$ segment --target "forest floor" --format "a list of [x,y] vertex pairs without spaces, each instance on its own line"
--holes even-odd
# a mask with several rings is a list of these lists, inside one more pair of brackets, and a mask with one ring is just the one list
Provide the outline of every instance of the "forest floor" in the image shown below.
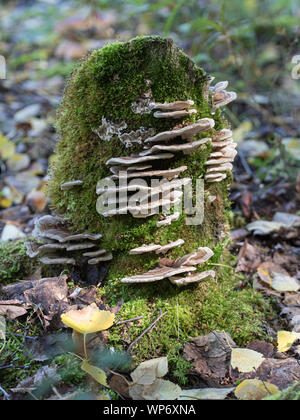
[[[130,357],[119,354],[116,373],[108,372],[109,388],[104,388],[91,379],[84,383],[88,372],[81,369],[81,360],[68,352],[62,343],[71,341],[71,337],[55,318],[55,305],[63,299],[72,308],[97,301],[98,295],[94,286],[84,287],[82,283],[75,284],[65,273],[56,279],[56,286],[47,281],[37,290],[35,282],[42,278],[41,268],[28,260],[24,254],[23,239],[31,236],[35,218],[51,211],[45,192],[48,165],[58,139],[54,127],[56,110],[62,95],[66,78],[76,62],[90,49],[99,48],[113,40],[127,39],[152,29],[142,22],[136,32],[130,32],[115,10],[93,15],[86,9],[74,8],[72,2],[36,2],[35,7],[28,2],[9,2],[1,7],[1,27],[6,35],[0,38],[0,53],[7,58],[7,76],[0,83],[0,278],[2,285],[13,284],[0,301],[0,315],[6,315],[6,335],[0,339],[0,399],[48,398],[52,399],[85,398],[101,395],[102,399],[131,398],[128,385],[117,373],[122,372],[130,381],[129,370],[119,368],[131,364]],[[255,351],[235,356],[246,360],[240,365],[230,364],[230,356],[234,357],[234,349],[240,349],[225,332],[215,331],[186,343],[182,354],[188,380],[181,380],[182,396],[190,395],[194,398],[260,399],[276,392],[268,384],[276,385],[276,390],[283,390],[300,381],[300,131],[296,113],[289,115],[282,114],[275,121],[258,106],[253,113],[253,105],[242,99],[237,101],[232,112],[237,115],[243,115],[243,119],[233,121],[234,138],[238,145],[238,154],[234,166],[234,179],[230,197],[232,204],[230,242],[230,253],[235,256],[232,271],[236,279],[235,287],[240,290],[251,288],[261,294],[267,303],[269,312],[262,328],[266,336],[247,343],[242,348]],[[21,280],[32,281],[31,292],[25,296],[19,286]],[[259,383],[251,383],[237,391],[237,385],[246,379],[257,379]],[[103,332],[96,337],[90,347],[107,339]],[[151,328],[159,328],[160,315],[146,333],[151,334]],[[255,370],[245,368],[247,362],[256,366]],[[169,397],[176,394],[179,388],[170,390]],[[284,336],[278,335],[278,331],[286,331]],[[257,352],[262,359],[257,363]],[[194,392],[183,394],[192,388]],[[188,42],[184,47],[189,51]]]

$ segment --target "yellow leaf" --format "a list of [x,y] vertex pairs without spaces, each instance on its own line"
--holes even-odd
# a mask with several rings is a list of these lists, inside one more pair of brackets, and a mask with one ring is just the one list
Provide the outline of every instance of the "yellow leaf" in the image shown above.
[[95,380],[102,385],[106,387],[109,387],[107,383],[106,373],[101,369],[98,367],[92,365],[85,361],[81,364],[81,369],[87,373],[91,376],[92,376],[94,380]]
[[83,334],[94,333],[100,331],[105,330],[111,327],[114,321],[115,315],[109,311],[100,310],[95,303],[93,303],[83,309],[70,311],[66,313],[61,315],[61,319],[64,324],[70,327],[76,331]]
[[233,132],[233,137],[238,144],[242,142],[245,136],[245,134],[252,130],[252,126],[253,126],[251,121],[250,120],[246,120],[240,124],[238,128],[236,128]]
[[8,198],[0,198],[0,207],[5,208],[9,208],[11,205],[13,201],[12,199]]
[[5,137],[0,134],[0,154],[2,158],[3,159],[7,159],[11,157],[15,154],[15,147],[14,143],[9,140]]
[[285,331],[281,330],[283,331],[278,331],[277,336],[278,347],[277,348],[278,352],[286,352],[293,344],[297,339],[300,339],[300,333]]
[[276,385],[266,382],[264,382],[258,379],[246,379],[237,386],[235,390],[235,396],[242,400],[260,400],[268,395],[272,394],[276,394],[279,390]]
[[244,373],[254,371],[260,366],[264,359],[263,355],[260,353],[250,349],[234,348],[231,354],[231,364],[233,368],[238,368],[239,372]]

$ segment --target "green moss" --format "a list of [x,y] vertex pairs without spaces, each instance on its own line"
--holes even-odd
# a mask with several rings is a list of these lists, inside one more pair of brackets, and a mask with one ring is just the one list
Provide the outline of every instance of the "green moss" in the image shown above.
[[6,319],[6,339],[4,347],[0,354],[1,376],[1,384],[5,390],[15,386],[21,381],[27,378],[32,374],[36,372],[41,365],[39,362],[34,361],[30,351],[26,348],[24,336],[35,336],[38,332],[36,328],[24,325],[24,324],[17,320],[10,321]]
[[51,363],[57,364],[58,368],[57,371],[61,378],[64,383],[71,385],[81,383],[86,375],[86,373],[81,369],[81,365],[82,361],[74,354],[66,353],[56,357]]
[[175,371],[182,360],[181,353],[184,341],[196,336],[208,333],[214,330],[224,330],[230,332],[237,344],[244,345],[251,340],[265,336],[261,326],[267,315],[268,309],[261,295],[252,289],[239,290],[235,288],[237,280],[230,266],[235,262],[228,253],[220,267],[213,260],[206,264],[206,268],[215,269],[217,273],[216,279],[210,279],[195,286],[186,287],[179,289],[167,281],[162,281],[155,284],[145,285],[125,285],[119,282],[118,276],[114,272],[101,294],[107,303],[114,306],[121,297],[125,300],[118,317],[121,321],[143,315],[143,319],[128,326],[123,324],[110,328],[109,342],[116,346],[120,346],[120,338],[130,343],[139,336],[156,318],[162,312],[168,312],[152,331],[141,338],[133,348],[134,353],[138,361],[167,354],[170,359],[171,368]]
[[300,383],[299,381],[294,383],[294,384],[280,392],[269,396],[264,398],[264,400],[300,400]]
[[[25,277],[32,274],[37,265],[37,261],[36,258],[31,258],[26,255],[26,249],[24,243],[26,240],[21,239],[16,241],[10,242],[4,242],[0,244],[0,283],[22,280]],[[28,241],[27,237],[26,241]]]

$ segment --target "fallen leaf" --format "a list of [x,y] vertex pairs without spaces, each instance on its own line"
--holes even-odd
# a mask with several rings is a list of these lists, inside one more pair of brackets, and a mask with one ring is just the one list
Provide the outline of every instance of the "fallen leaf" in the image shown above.
[[114,321],[115,315],[109,311],[100,310],[95,303],[93,303],[83,309],[71,311],[65,313],[61,315],[61,319],[63,323],[78,332],[85,334],[96,332],[100,331],[105,330],[111,327]]
[[272,357],[272,356],[274,353],[274,346],[270,343],[264,341],[260,341],[256,340],[251,342],[247,345],[247,348],[258,352],[262,354],[265,358]]
[[182,392],[182,389],[176,384],[168,380],[158,378],[153,384],[149,386],[145,386],[144,389],[143,396],[145,400],[174,400],[178,398]]
[[14,154],[14,155],[10,157],[7,161],[7,166],[10,171],[20,171],[25,169],[29,166],[30,162],[30,159],[28,155],[24,154]]
[[254,140],[246,140],[241,143],[238,147],[238,151],[241,151],[245,156],[254,157],[264,157],[268,156],[269,148],[267,144],[265,142],[256,140],[252,139]]
[[25,237],[26,235],[17,227],[11,224],[7,223],[3,229],[2,234],[1,232],[1,237],[0,241],[2,242],[6,241],[19,239]]
[[124,378],[123,376],[118,375],[114,374],[110,380],[109,383],[109,387],[116,392],[125,398],[130,398],[129,391],[129,387],[128,383]]
[[202,388],[198,389],[194,389],[184,390],[178,399],[179,400],[221,400],[225,399],[227,395],[233,392],[234,388]]
[[106,373],[103,370],[98,367],[94,366],[90,364],[86,361],[84,361],[81,365],[81,369],[87,373],[94,378],[97,382],[106,387],[110,387],[109,386],[107,383]]
[[291,332],[282,330],[277,332],[277,340],[278,344],[277,348],[278,352],[285,352],[290,349],[290,348],[297,339],[300,339],[300,333],[295,332],[293,331]]
[[282,275],[284,274],[274,272],[273,275],[274,277],[272,283],[272,288],[277,291],[284,292],[298,291],[300,289],[300,285],[298,281],[294,278],[288,275]]
[[287,228],[291,228],[300,226],[300,216],[295,215],[295,214],[280,212],[276,212],[273,218],[274,223],[275,222],[284,224]]
[[288,274],[286,271],[276,264],[272,262],[265,262],[260,264],[257,270],[257,272],[261,280],[265,283],[270,287],[277,291],[284,292],[295,291],[299,290],[300,286],[299,282]]
[[8,176],[4,178],[5,183],[9,186],[15,188],[19,193],[23,195],[28,193],[39,186],[41,179],[28,171],[21,171],[23,172],[19,172],[15,175]]
[[296,138],[284,138],[283,137],[282,142],[285,147],[286,151],[292,155],[294,159],[300,160],[300,139]]
[[238,255],[238,262],[235,271],[238,272],[248,272],[252,270],[255,270],[260,263],[261,261],[262,256],[262,252],[256,247],[255,246],[248,243],[247,239],[246,239],[243,246],[241,248]]
[[4,301],[0,301],[0,315],[2,316],[6,316],[11,320],[21,316],[27,313],[26,305],[25,305],[21,302],[17,300],[8,300]]
[[172,382],[160,378],[168,372],[168,362],[166,357],[162,357],[160,358],[152,359],[141,363],[131,374],[132,382],[129,387],[129,395],[134,400],[173,400],[178,398],[182,391],[180,387]]
[[250,349],[234,348],[231,354],[231,365],[234,369],[237,368],[239,372],[244,373],[254,371],[260,366],[264,359],[262,354]]
[[182,394],[182,389],[177,385],[169,381],[158,378],[152,384],[148,385],[136,384],[132,384],[129,388],[129,393],[130,397],[134,400],[173,400],[178,398]]
[[0,207],[5,208],[9,208],[13,202],[13,200],[9,198],[0,198]]
[[243,140],[245,136],[248,132],[252,130],[253,125],[251,121],[249,120],[247,120],[243,122],[233,131],[233,135],[235,140],[238,144],[242,143]]
[[199,376],[202,382],[203,382],[209,387],[217,387],[221,385],[222,379],[229,374],[231,349],[236,346],[229,333],[221,333],[214,331],[208,334],[191,339],[192,342],[188,342],[184,344],[184,359],[188,361],[193,361],[193,366],[195,371]]
[[247,229],[254,232],[254,235],[267,235],[271,233],[279,231],[281,228],[285,227],[285,225],[281,223],[270,221],[257,220],[257,221],[251,223],[247,225],[246,226]]
[[14,155],[15,151],[15,144],[2,135],[0,133],[0,156],[5,160],[9,158]]
[[147,385],[151,384],[159,377],[163,377],[168,371],[168,362],[166,357],[162,357],[160,358],[152,359],[141,363],[131,374],[131,379],[132,377],[133,382],[137,383],[141,385]]
[[282,359],[269,358],[265,359],[259,367],[256,372],[252,372],[248,373],[235,375],[233,371],[233,378],[239,379],[243,378],[248,379],[253,379],[260,378],[260,380],[270,382],[275,385],[281,390],[286,388],[296,381],[300,381],[300,373],[299,364],[296,358],[291,357]]
[[268,395],[272,394],[276,394],[279,390],[277,386],[269,383],[268,382],[264,382],[258,379],[246,379],[237,386],[235,391],[235,395],[238,399],[243,400],[260,400]]

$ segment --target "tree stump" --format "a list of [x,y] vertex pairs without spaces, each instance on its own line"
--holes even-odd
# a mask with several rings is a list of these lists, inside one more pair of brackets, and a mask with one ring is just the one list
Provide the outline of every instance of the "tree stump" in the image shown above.
[[[58,113],[57,129],[61,137],[50,170],[49,195],[59,217],[46,220],[36,227],[38,237],[50,239],[50,248],[63,253],[64,262],[75,263],[74,258],[69,258],[71,250],[80,250],[90,264],[110,264],[106,279],[100,290],[104,301],[113,306],[123,297],[124,303],[119,313],[120,319],[128,319],[143,315],[143,319],[129,328],[125,323],[111,330],[110,341],[116,344],[120,339],[132,341],[163,311],[168,311],[151,332],[151,339],[146,335],[138,341],[135,348],[140,358],[171,352],[178,354],[179,339],[207,330],[211,326],[224,328],[224,318],[217,313],[207,316],[210,301],[214,311],[232,287],[231,272],[224,269],[220,275],[214,276],[225,246],[228,211],[228,189],[231,179],[232,162],[236,153],[229,125],[221,113],[220,108],[236,98],[235,93],[226,91],[227,82],[220,82],[212,87],[212,79],[170,40],[152,36],[139,37],[127,42],[117,42],[91,52],[81,61],[69,78]],[[142,194],[133,206],[131,200],[137,191]],[[184,197],[188,200],[188,205],[181,205]],[[248,304],[251,299],[244,297],[243,304]],[[73,232],[84,232],[80,238]],[[140,190],[136,185],[136,180],[140,180]],[[44,262],[52,262],[48,255]],[[30,249],[34,254],[40,250]]]

